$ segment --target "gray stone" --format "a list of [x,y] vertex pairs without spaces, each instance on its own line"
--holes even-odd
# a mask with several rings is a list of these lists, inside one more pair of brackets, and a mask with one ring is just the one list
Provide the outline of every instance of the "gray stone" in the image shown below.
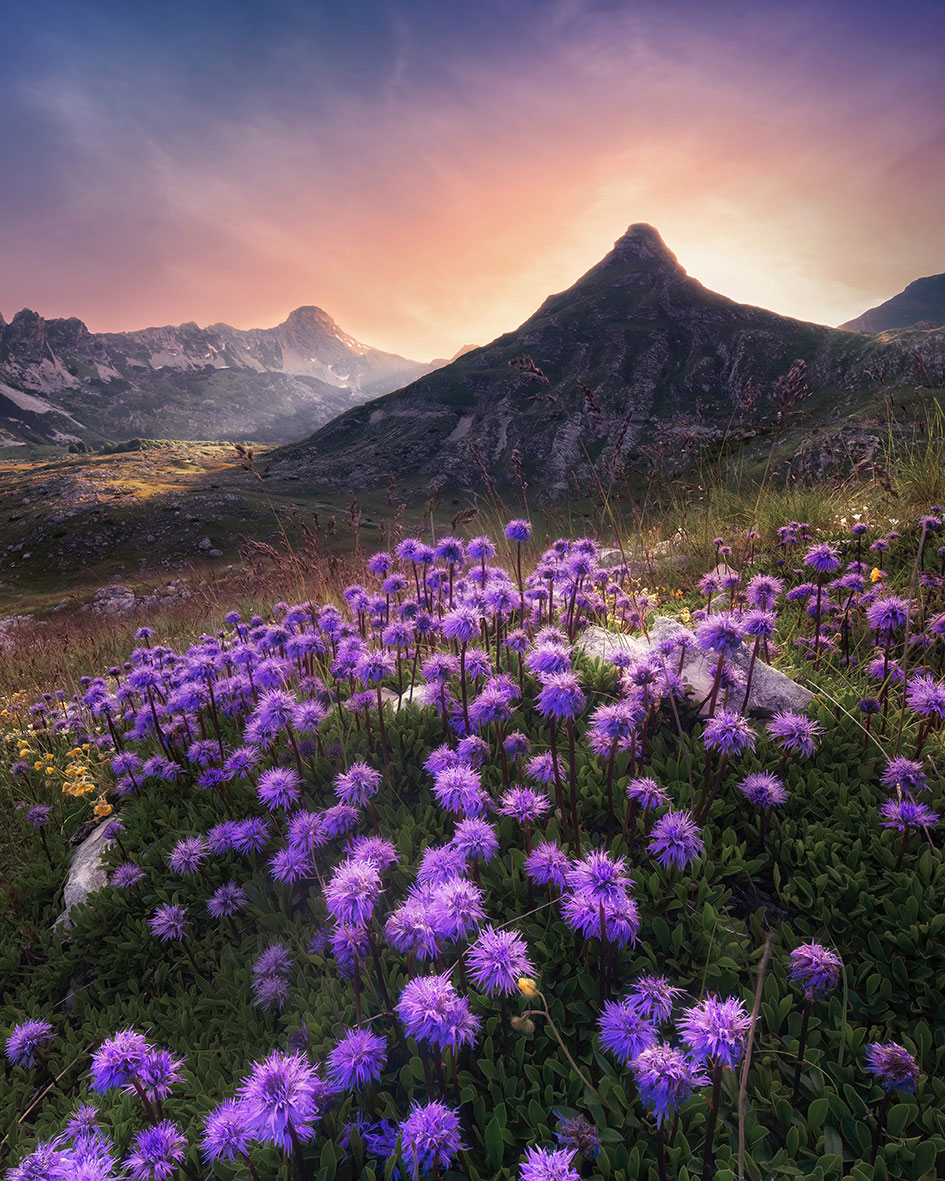
[[206,552],[208,557],[216,559],[221,558],[224,556],[222,551],[216,548],[212,548]]
[[389,689],[383,688],[381,692],[382,699],[393,713],[411,703],[421,707],[437,704],[435,691],[425,684],[418,684],[407,688],[403,694],[399,694]]
[[[655,616],[649,623],[649,635],[629,635],[611,632],[599,627],[588,628],[577,640],[576,648],[598,659],[608,659],[616,651],[624,650],[644,656],[664,640],[685,636],[693,644],[686,651],[682,674],[689,688],[689,694],[695,702],[703,702],[711,692],[717,661],[694,646],[694,634],[677,621],[665,616]],[[747,712],[760,716],[769,716],[783,710],[805,712],[814,696],[811,692],[780,671],[758,659],[754,666]],[[742,643],[730,661],[745,682],[751,657],[751,649]],[[730,701],[728,705],[740,708],[743,689],[737,701]],[[674,655],[673,669],[678,668],[678,655]]]
[[76,906],[84,903],[89,896],[106,885],[108,874],[102,863],[102,855],[113,842],[105,837],[107,822],[99,825],[78,847],[72,857],[68,877],[64,887],[64,909],[53,926],[61,926],[67,930],[74,926],[70,916],[71,910]]
[[198,541],[198,549],[202,551],[207,551],[213,548],[213,544],[210,538],[205,536]]
[[678,531],[672,538],[655,543],[651,546],[642,549],[626,547],[622,551],[615,547],[602,548],[598,557],[598,566],[603,570],[625,565],[630,576],[635,579],[655,575],[661,568],[672,567],[677,568],[687,566],[691,560],[685,550],[687,537],[682,531]]

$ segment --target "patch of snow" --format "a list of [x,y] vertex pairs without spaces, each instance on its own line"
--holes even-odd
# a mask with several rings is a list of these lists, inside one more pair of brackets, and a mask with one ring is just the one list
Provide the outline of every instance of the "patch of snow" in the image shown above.
[[16,389],[0,382],[0,393],[11,401],[19,408],[37,414],[44,414],[58,409],[46,400]]

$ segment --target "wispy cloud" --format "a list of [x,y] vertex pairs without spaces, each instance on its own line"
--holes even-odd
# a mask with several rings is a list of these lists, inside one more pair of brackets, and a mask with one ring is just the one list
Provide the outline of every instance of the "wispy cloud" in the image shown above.
[[[936,200],[943,172],[942,81],[932,40],[936,9],[917,5],[910,30],[892,29],[877,10],[838,3],[703,5],[681,0],[631,6],[592,0],[454,6],[380,2],[353,7],[231,4],[232,22],[221,24],[223,8],[174,6],[154,27],[101,13],[88,29],[65,14],[27,38],[33,57],[13,80],[4,150],[15,167],[0,183],[7,214],[0,223],[0,245],[7,260],[0,282],[0,308],[30,303],[48,314],[79,314],[101,329],[186,319],[272,323],[297,303],[319,302],[355,336],[412,355],[446,354],[470,340],[485,340],[523,320],[548,293],[571,284],[632,221],[651,220],[693,274],[730,295],[806,318],[837,323],[922,273],[945,269],[945,242]],[[46,181],[31,187],[20,170],[28,166]]]

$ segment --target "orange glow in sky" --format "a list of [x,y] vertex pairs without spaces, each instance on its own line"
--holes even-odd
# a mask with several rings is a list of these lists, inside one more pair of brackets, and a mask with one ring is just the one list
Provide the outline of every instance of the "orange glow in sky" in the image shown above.
[[7,318],[24,305],[51,316],[79,315],[96,332],[189,321],[272,326],[301,304],[318,304],[361,341],[418,359],[447,355],[510,330],[600,259],[633,221],[653,223],[693,277],[733,298],[803,319],[838,324],[892,295],[915,277],[945,270],[945,221],[941,218],[945,135],[935,6],[916,5],[911,24],[882,23],[881,9],[845,4],[633,5],[563,1],[543,5],[486,6],[474,29],[423,3],[375,7],[386,23],[373,41],[356,24],[302,29],[303,8],[276,30],[251,5],[217,62],[176,27],[114,29],[103,6],[102,25],[60,34],[74,52],[42,55],[46,42],[35,32],[33,69],[11,83],[20,132],[10,132],[1,235],[0,309]]

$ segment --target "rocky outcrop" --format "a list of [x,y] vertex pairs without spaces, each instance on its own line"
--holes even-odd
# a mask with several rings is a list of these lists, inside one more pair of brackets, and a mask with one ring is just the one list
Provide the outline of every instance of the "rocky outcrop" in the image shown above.
[[[606,660],[619,650],[643,655],[655,650],[662,641],[682,637],[689,641],[683,665],[682,676],[689,688],[689,695],[695,703],[704,702],[712,691],[716,662],[694,646],[694,635],[679,622],[663,615],[649,620],[649,635],[630,635],[608,631],[599,627],[588,628],[578,639],[576,649],[600,660]],[[775,668],[758,660],[754,664],[747,712],[759,716],[770,716],[782,710],[805,711],[814,697],[811,692]],[[730,662],[745,684],[751,656],[750,649],[742,644]],[[740,699],[730,705],[741,708]]]
[[108,584],[96,590],[91,601],[83,606],[81,610],[86,610],[101,616],[126,616],[141,610],[148,610],[158,606],[167,606],[174,602],[189,599],[191,594],[185,579],[176,579],[155,589],[147,594],[138,594],[132,587],[117,583]]

